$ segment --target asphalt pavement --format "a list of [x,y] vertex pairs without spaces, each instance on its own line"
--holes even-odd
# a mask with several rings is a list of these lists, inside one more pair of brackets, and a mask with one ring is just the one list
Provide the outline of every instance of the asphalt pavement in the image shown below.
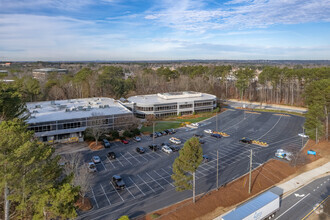
[[[87,195],[93,203],[93,210],[79,213],[78,219],[116,219],[124,214],[134,217],[157,210],[191,197],[192,191],[176,192],[171,178],[173,161],[180,154],[176,152],[169,154],[159,151],[153,152],[146,147],[153,142],[149,136],[142,136],[141,142],[132,141],[126,145],[119,142],[113,143],[111,148],[98,151],[80,151],[84,158],[83,163],[89,162],[94,155],[100,155],[102,162],[96,165],[99,172],[92,174],[90,190]],[[216,175],[217,169],[216,165],[217,151],[219,152],[219,173],[220,185],[227,183],[247,173],[249,168],[249,161],[250,149],[253,149],[253,166],[256,167],[274,157],[275,151],[279,148],[291,150],[300,149],[307,140],[302,139],[298,135],[302,129],[304,118],[297,116],[282,116],[267,112],[259,113],[250,113],[239,110],[230,109],[218,115],[218,123],[215,117],[202,122],[200,127],[196,129],[179,128],[176,134],[159,137],[154,140],[156,144],[169,142],[169,138],[173,136],[181,139],[183,143],[196,133],[204,133],[203,139],[206,143],[202,145],[204,154],[209,157],[210,161],[201,165],[196,172],[196,188],[197,194],[205,193],[216,188]],[[110,180],[115,173],[121,175],[127,186],[125,190],[116,190]],[[244,144],[239,142],[242,136],[269,143],[268,147]],[[230,137],[218,139],[202,132],[206,129],[216,130],[217,123],[219,131],[226,132]],[[118,157],[114,160],[109,160],[105,155],[110,151],[114,151]],[[147,151],[143,154],[138,154],[135,150],[137,146],[145,147]]]
[[290,195],[281,201],[280,210],[276,214],[275,220],[287,220],[308,219],[308,217],[311,213],[315,207],[319,207],[319,204],[324,200],[330,195],[330,175],[317,179],[294,192]]

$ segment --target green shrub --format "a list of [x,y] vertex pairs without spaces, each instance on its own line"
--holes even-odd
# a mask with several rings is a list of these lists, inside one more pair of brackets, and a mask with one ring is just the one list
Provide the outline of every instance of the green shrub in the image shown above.
[[129,217],[126,215],[122,216],[117,220],[129,220]]
[[159,218],[161,215],[157,213],[153,213],[152,215],[151,213],[151,218],[154,219]]
[[134,136],[140,135],[141,133],[139,129],[137,128],[133,129],[131,132],[133,135]]
[[132,136],[131,132],[130,132],[126,130],[123,132],[123,136],[126,137],[131,137]]
[[119,137],[119,132],[115,130],[111,132],[111,135],[113,139],[118,139]]

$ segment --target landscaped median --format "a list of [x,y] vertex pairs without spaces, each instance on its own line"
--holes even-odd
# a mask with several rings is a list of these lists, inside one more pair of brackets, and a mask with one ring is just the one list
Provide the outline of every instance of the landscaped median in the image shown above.
[[[158,121],[154,121],[155,123],[155,132],[166,130],[166,129],[184,127],[188,124],[200,122],[210,118],[217,115],[216,114],[215,112],[206,112],[208,113],[203,113],[191,115],[187,115],[174,117],[164,118],[166,119],[161,119]],[[148,125],[150,126],[144,126],[139,130],[144,133],[152,133],[153,131],[153,125]],[[227,109],[223,109],[221,112],[225,111]]]

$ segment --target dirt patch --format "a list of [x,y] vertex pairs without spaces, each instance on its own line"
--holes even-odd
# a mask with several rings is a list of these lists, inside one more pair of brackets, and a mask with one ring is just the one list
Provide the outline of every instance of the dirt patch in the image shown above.
[[92,205],[89,198],[87,197],[84,198],[84,199],[81,197],[79,197],[79,198],[75,204],[75,205],[79,210],[83,211],[87,211],[91,209],[92,209],[93,206]]
[[91,150],[95,151],[99,150],[104,149],[104,147],[100,141],[99,140],[97,146],[95,141],[92,142],[88,142],[88,146]]
[[[144,219],[149,220],[154,219],[151,214],[156,214],[160,216],[156,219],[177,220],[189,220],[193,219],[202,220],[207,220],[212,219],[232,209],[236,206],[246,201],[251,197],[268,189],[274,185],[285,182],[294,177],[302,173],[320,166],[326,163],[330,160],[330,150],[328,142],[321,142],[316,146],[314,141],[309,141],[304,149],[300,152],[302,160],[304,164],[297,163],[297,167],[294,167],[287,162],[278,160],[271,160],[259,168],[252,172],[252,189],[251,194],[248,193],[249,179],[248,174],[222,187],[217,191],[213,191],[203,195],[199,195],[195,204],[192,203],[192,199],[188,199],[163,209],[154,212],[142,217],[136,218],[140,220]],[[307,150],[311,149],[317,152],[317,156],[307,155]]]

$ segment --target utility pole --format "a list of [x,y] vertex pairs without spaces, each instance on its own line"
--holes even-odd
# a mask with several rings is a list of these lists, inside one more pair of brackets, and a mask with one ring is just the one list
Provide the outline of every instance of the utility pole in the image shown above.
[[218,133],[218,115],[216,111],[216,130]]
[[153,139],[153,143],[154,145],[155,135],[155,122],[153,122],[153,134],[152,135]]
[[219,158],[218,149],[217,151],[217,190],[218,192],[219,184]]
[[252,163],[252,150],[251,148],[250,159],[250,164],[249,179],[249,190],[248,192],[250,195],[251,191],[251,177]]
[[318,144],[318,128],[316,126],[316,144]]
[[193,172],[193,203],[195,203],[195,172]]

